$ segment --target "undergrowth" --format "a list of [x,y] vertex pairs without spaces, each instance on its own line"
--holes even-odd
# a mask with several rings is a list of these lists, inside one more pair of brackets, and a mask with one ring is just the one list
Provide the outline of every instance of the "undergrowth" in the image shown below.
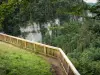
[[13,46],[8,44],[2,43],[0,41],[0,75],[52,75],[50,71],[50,65],[44,60],[40,57],[36,55],[33,53],[28,52],[24,50]]

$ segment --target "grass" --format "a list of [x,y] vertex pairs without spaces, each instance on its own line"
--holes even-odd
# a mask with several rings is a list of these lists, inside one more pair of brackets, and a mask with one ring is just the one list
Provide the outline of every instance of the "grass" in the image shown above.
[[50,66],[45,60],[38,56],[33,53],[27,51],[13,46],[5,43],[0,42],[0,75],[52,75],[50,71]]

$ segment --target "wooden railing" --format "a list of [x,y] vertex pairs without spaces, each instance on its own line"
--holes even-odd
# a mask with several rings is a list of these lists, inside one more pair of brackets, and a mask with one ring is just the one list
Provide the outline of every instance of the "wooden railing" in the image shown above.
[[26,40],[16,37],[4,34],[0,33],[0,41],[6,42],[14,45],[18,47],[33,51],[34,52],[36,52],[43,55],[52,57],[57,59],[57,61],[58,59],[65,73],[65,75],[81,75],[79,73],[71,62],[65,54],[61,48],[51,46],[43,44],[37,43],[38,42],[33,42]]

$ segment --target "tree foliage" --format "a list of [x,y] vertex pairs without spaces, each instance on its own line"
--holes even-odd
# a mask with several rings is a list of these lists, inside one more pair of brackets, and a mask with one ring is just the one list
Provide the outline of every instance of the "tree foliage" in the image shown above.
[[95,14],[96,15],[92,18],[99,20],[100,20],[100,1],[95,5],[93,5],[90,9],[91,12]]

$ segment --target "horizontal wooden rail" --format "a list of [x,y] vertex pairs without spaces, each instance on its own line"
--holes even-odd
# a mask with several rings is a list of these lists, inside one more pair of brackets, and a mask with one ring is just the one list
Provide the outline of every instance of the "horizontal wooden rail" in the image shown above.
[[61,48],[51,46],[39,43],[35,42],[32,42],[27,40],[12,36],[0,33],[0,41],[6,42],[14,45],[18,47],[19,47],[30,50],[34,52],[36,52],[40,54],[44,54],[43,55],[52,57],[57,59],[57,61],[58,59],[65,73],[65,75],[81,75],[79,73],[71,62]]

